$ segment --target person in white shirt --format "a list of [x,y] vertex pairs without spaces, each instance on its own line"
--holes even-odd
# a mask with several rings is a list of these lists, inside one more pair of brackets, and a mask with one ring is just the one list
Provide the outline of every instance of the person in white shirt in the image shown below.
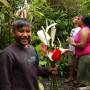
[[[69,45],[69,52],[70,50],[69,54],[71,55],[71,60],[69,60],[68,64],[69,62],[69,75],[68,79],[65,80],[65,82],[68,82],[74,80],[74,76],[77,62],[78,61],[74,58],[76,58],[75,55],[75,47],[71,45]],[[76,16],[74,17],[72,22],[73,22],[74,27],[71,31],[70,33],[70,37],[73,37],[73,41],[75,37],[80,30],[80,27],[78,25],[78,21],[80,16]]]

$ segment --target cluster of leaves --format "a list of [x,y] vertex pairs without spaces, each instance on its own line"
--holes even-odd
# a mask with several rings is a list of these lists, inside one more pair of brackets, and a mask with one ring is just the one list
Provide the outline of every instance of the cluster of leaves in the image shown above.
[[[31,21],[33,25],[32,31],[33,35],[32,40],[33,41],[32,44],[35,45],[36,48],[39,54],[39,47],[40,41],[37,35],[36,36],[37,31],[41,29],[41,26],[45,26],[46,24],[46,19],[49,23],[47,24],[53,24],[51,23],[56,22],[57,24],[56,28],[57,30],[56,36],[55,43],[57,43],[57,36],[64,44],[66,43],[66,39],[72,27],[72,17],[76,16],[77,15],[89,14],[89,9],[88,9],[90,6],[90,0],[59,0],[27,0],[29,5],[28,13],[28,17],[27,19]],[[24,0],[8,0],[8,3],[7,0],[0,0],[0,49],[2,49],[6,47],[8,45],[13,41],[13,39],[11,35],[11,25],[12,21],[16,19],[15,13],[18,12],[16,11],[22,7],[23,7]],[[43,57],[39,57],[41,58],[41,61],[45,61],[44,64],[48,66],[49,66],[49,63],[47,59]],[[63,62],[59,63],[59,67],[63,69],[62,70],[64,69],[66,65],[66,60],[63,64]],[[64,59],[67,60],[66,56]]]

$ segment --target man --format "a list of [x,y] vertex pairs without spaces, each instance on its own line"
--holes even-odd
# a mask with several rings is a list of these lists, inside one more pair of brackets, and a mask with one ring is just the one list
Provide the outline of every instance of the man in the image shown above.
[[36,53],[33,47],[34,46],[29,45],[30,40],[31,36],[31,27],[30,23],[25,20],[18,20],[14,22],[12,26],[13,28],[13,34],[16,42],[12,43],[11,45],[4,49],[0,57],[0,90],[38,90],[38,86],[37,77],[39,75],[45,77],[49,76],[53,71],[57,71],[56,70],[55,68],[49,69],[51,70],[43,69],[39,68],[38,65],[38,58]]

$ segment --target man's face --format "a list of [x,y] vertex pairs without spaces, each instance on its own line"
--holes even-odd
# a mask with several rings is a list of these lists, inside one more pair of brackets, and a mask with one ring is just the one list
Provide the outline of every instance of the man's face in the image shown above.
[[25,26],[21,28],[20,29],[15,31],[14,34],[16,42],[23,46],[24,47],[26,47],[28,44],[30,40],[31,36],[31,28],[29,26]]

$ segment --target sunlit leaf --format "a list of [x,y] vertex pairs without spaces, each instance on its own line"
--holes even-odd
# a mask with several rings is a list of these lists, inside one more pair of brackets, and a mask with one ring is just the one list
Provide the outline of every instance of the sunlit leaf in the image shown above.
[[3,20],[4,20],[5,17],[3,13],[1,11],[0,14],[0,19]]
[[6,6],[6,7],[10,7],[10,4],[6,1],[8,0],[0,0],[0,2]]

